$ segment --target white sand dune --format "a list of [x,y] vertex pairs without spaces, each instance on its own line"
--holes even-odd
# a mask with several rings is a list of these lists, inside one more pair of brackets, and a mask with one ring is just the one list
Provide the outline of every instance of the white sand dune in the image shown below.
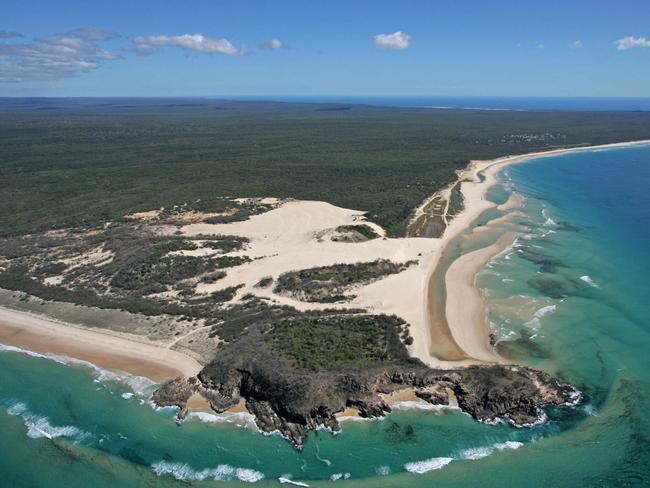
[[[288,201],[278,204],[277,208],[244,221],[225,224],[194,223],[181,227],[181,232],[189,237],[204,234],[244,236],[251,240],[246,249],[231,254],[251,257],[251,262],[229,269],[226,277],[212,284],[200,284],[196,292],[208,293],[231,286],[242,285],[234,301],[249,293],[302,310],[333,307],[363,308],[373,313],[395,314],[409,323],[414,342],[409,348],[411,354],[433,367],[449,367],[500,360],[490,345],[484,300],[474,285],[476,273],[515,237],[505,234],[496,244],[460,257],[447,270],[444,281],[448,291],[444,310],[447,321],[435,320],[440,313],[435,302],[436,286],[434,271],[446,246],[469,227],[481,213],[496,205],[486,199],[486,192],[497,180],[497,174],[503,167],[536,158],[571,152],[646,144],[650,141],[627,143],[559,150],[506,157],[488,161],[473,161],[459,176],[465,209],[452,219],[441,238],[381,238],[359,243],[334,242],[326,234],[339,226],[366,223],[384,235],[383,229],[364,218],[363,212],[337,207],[324,202],[308,201]],[[187,355],[153,344],[148,344],[140,338],[64,324],[37,316],[0,308],[0,341],[73,356],[98,364],[156,378],[172,377],[180,374],[191,376],[201,370],[201,365]],[[341,304],[317,304],[304,302],[274,293],[273,288],[261,289],[254,286],[264,277],[277,277],[284,272],[339,263],[369,262],[380,258],[400,262],[417,260],[418,264],[402,272],[353,289],[354,300]],[[514,196],[500,208],[515,211],[520,204]]]

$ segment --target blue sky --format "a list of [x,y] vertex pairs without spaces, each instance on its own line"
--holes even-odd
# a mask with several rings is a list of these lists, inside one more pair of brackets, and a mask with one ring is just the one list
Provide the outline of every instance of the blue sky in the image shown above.
[[481,1],[413,0],[310,1],[212,0],[154,1],[63,1],[3,0],[0,21],[0,96],[257,96],[322,95],[396,96],[459,95],[486,96],[650,96],[650,0]]

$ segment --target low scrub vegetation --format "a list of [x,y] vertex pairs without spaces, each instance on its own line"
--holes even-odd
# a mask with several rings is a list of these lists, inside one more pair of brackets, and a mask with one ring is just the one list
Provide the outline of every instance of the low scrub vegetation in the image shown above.
[[403,271],[417,262],[411,261],[404,263],[395,263],[388,260],[380,259],[372,262],[348,264],[337,264],[330,266],[311,268],[282,274],[278,279],[275,289],[276,293],[284,293],[303,301],[327,303],[346,301],[355,297],[348,295],[347,291],[354,285],[366,284],[388,275],[398,273]]

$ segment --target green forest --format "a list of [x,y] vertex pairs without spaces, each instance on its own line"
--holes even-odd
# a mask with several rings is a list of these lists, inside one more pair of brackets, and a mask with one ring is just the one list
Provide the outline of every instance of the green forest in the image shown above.
[[402,235],[411,212],[424,198],[451,181],[467,161],[567,146],[616,142],[650,138],[650,112],[574,112],[453,110],[268,102],[244,102],[196,99],[13,99],[0,100],[0,235],[12,235],[67,225],[93,224],[122,218],[126,213],[201,201],[201,208],[223,208],[223,197],[273,197],[321,200],[344,207],[368,212],[368,217],[386,228],[390,235]]

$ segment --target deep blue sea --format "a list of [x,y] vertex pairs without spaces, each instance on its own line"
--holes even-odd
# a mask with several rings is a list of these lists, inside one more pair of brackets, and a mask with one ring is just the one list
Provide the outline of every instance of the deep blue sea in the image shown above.
[[[173,422],[171,409],[154,410],[146,401],[154,385],[143,379],[114,375],[81,365],[70,365],[62,358],[37,357],[0,346],[0,487],[38,487],[243,486],[280,486],[279,478],[312,486],[395,487],[650,487],[650,146],[642,147],[576,153],[538,159],[506,168],[488,197],[497,203],[505,202],[514,191],[524,197],[523,208],[506,216],[490,210],[475,224],[518,233],[515,244],[490,262],[477,279],[489,305],[489,317],[503,355],[542,369],[578,386],[586,393],[586,402],[576,409],[548,411],[548,423],[528,429],[480,424],[456,410],[413,410],[404,407],[380,421],[347,421],[336,437],[325,431],[313,433],[301,454],[279,437],[256,433],[245,416],[195,416],[178,428]],[[463,242],[471,242],[471,228]]]
[[477,97],[458,96],[420,97],[368,97],[346,96],[296,96],[290,97],[252,96],[233,98],[240,100],[256,100],[321,103],[362,104],[378,106],[415,107],[448,108],[498,110],[539,110],[594,111],[650,111],[650,98],[572,97]]

